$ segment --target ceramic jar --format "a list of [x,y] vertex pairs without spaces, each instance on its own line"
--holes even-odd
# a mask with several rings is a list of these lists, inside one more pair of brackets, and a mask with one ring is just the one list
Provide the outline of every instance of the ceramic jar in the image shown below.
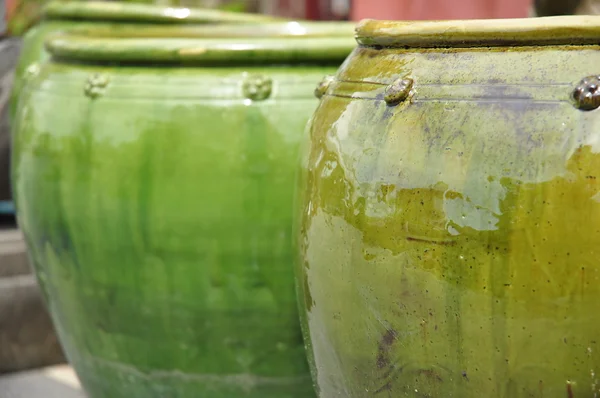
[[600,17],[558,17],[522,20],[411,22],[364,21],[357,29],[358,46],[342,66],[323,97],[307,134],[298,192],[296,240],[298,244],[298,285],[311,367],[320,398],[407,397],[461,398],[592,397],[600,394],[600,153],[600,68]]
[[57,59],[44,63],[23,92],[16,118],[13,163],[13,186],[19,222],[26,236],[29,252],[66,354],[91,398],[207,397],[302,398],[314,396],[299,325],[293,278],[291,231],[294,178],[301,134],[318,101],[313,94],[317,82],[335,70],[356,45],[352,38],[161,39],[119,38],[61,35],[46,42],[48,50]]

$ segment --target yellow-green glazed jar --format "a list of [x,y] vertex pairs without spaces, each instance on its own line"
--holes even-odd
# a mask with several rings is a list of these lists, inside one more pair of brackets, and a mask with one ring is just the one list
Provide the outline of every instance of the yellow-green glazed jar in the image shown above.
[[300,139],[306,124],[318,103],[314,88],[323,77],[334,72],[355,46],[354,38],[277,37],[248,39],[112,38],[62,34],[46,42],[53,58],[42,66],[23,91],[14,127],[13,186],[19,224],[25,235],[30,256],[63,347],[90,398],[314,398],[300,327],[294,285],[291,231],[294,183]]
[[600,17],[555,17],[525,20],[408,22],[363,21],[356,30],[359,45],[344,63],[322,98],[306,137],[298,193],[296,240],[298,245],[297,280],[310,363],[320,398],[346,397],[516,398],[535,397],[593,398],[600,395],[600,113]]

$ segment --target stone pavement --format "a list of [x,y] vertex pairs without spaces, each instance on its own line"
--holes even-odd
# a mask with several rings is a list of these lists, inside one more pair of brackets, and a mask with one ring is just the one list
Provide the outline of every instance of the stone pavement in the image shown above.
[[70,367],[66,365],[60,365],[37,370],[8,374],[0,376],[0,398],[85,398],[76,375]]
[[[25,243],[21,233],[15,228],[2,229],[6,226],[0,225],[0,374],[16,372],[31,369],[36,369],[65,362],[64,357],[37,283],[29,265],[25,250]],[[0,398],[4,398],[0,390]]]

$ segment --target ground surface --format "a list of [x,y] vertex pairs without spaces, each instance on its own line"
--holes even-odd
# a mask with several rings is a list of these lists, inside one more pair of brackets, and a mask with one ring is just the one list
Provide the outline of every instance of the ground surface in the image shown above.
[[[0,215],[0,374],[39,368],[64,362],[64,357],[49,316],[45,307],[39,287],[29,265],[25,249],[25,243],[22,235],[18,229],[11,227],[10,222]],[[0,398],[6,398],[1,389]]]
[[63,365],[51,367],[38,370],[9,374],[0,377],[0,398],[85,398],[75,374],[70,367]]

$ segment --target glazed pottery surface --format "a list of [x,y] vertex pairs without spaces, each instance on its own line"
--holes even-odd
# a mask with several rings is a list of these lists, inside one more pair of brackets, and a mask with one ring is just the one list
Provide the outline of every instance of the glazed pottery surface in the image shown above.
[[358,46],[340,69],[326,91],[308,129],[298,192],[296,239],[298,244],[297,279],[303,309],[302,317],[313,375],[320,398],[407,397],[461,398],[594,397],[600,394],[600,131],[598,76],[600,69],[600,19],[596,17],[563,17],[524,20],[428,22],[362,22],[357,29]]
[[114,33],[123,29],[142,32],[156,25],[174,25],[179,26],[217,24],[256,24],[270,21],[275,22],[277,18],[263,15],[228,12],[208,9],[176,8],[144,4],[105,2],[101,1],[79,2],[62,2],[58,1],[49,3],[44,9],[44,20],[25,34],[20,59],[15,72],[15,78],[11,95],[11,119],[14,115],[23,82],[23,77],[36,72],[40,63],[47,59],[48,55],[44,50],[44,41],[48,39],[49,34],[75,28],[82,29],[88,29],[98,27],[105,27]]
[[[62,36],[49,41],[48,48],[61,59],[44,64],[24,90],[17,117],[13,163],[13,186],[19,222],[25,234],[31,257],[65,351],[91,398],[233,398],[314,398],[298,319],[291,251],[292,202],[299,141],[307,121],[318,103],[313,90],[325,74],[333,73],[355,46],[353,38],[242,39],[99,39]],[[119,67],[102,62],[117,59]]]

